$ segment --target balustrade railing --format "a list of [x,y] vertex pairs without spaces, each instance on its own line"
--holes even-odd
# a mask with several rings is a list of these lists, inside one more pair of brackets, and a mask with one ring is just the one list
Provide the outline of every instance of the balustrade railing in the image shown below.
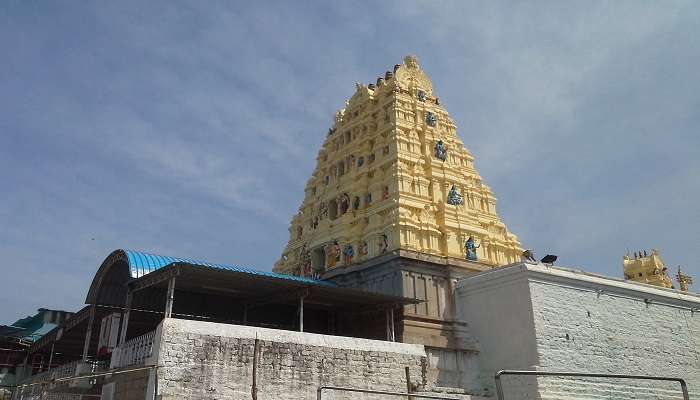
[[146,359],[152,355],[155,331],[153,331],[132,339],[115,348],[112,353],[112,357],[110,365],[110,369],[144,365]]

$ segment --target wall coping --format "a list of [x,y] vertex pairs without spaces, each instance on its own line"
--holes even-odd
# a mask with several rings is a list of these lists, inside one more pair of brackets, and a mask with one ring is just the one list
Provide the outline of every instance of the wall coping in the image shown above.
[[172,329],[186,333],[191,333],[200,335],[250,339],[258,339],[273,342],[299,344],[303,345],[364,351],[396,353],[424,357],[426,353],[423,345],[383,341],[349,337],[318,334],[256,327],[170,318],[166,318],[162,323],[163,332]]
[[459,280],[455,286],[457,290],[475,290],[506,285],[514,281],[524,279],[530,282],[557,284],[570,287],[617,294],[645,300],[681,305],[700,311],[700,294],[684,292],[674,289],[669,289],[655,286],[591,273],[579,270],[555,266],[520,262],[473,275]]

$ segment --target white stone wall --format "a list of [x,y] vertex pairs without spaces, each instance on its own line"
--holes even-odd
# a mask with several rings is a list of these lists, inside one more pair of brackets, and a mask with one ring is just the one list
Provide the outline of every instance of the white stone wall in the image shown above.
[[[426,360],[424,346],[240,326],[174,319],[168,319],[163,322],[161,339],[156,357],[162,367],[159,373],[159,393],[162,399],[251,399],[254,343],[257,336],[260,350],[257,368],[258,400],[315,399],[318,386],[325,385],[399,391],[406,391],[405,367],[409,367],[412,381],[420,384],[425,380]],[[356,394],[344,394],[324,391],[324,399],[377,399]]]
[[[468,278],[458,283],[456,295],[459,315],[467,320],[480,343],[484,378],[491,379],[498,369],[530,369],[681,377],[688,382],[691,398],[700,397],[700,296],[597,276],[576,271],[520,264]],[[541,378],[536,381],[504,377],[506,399],[527,398],[560,399],[682,399],[678,384],[599,380],[581,382],[568,379]]]

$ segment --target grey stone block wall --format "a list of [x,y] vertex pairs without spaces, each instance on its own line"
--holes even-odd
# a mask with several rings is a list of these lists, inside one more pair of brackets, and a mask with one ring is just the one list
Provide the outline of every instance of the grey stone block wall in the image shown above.
[[[248,327],[172,319],[163,321],[161,340],[158,348],[157,361],[162,367],[159,373],[159,399],[251,399],[255,340],[258,336],[259,353],[257,369],[258,400],[315,399],[318,387],[324,385],[398,391],[406,391],[405,367],[409,367],[412,381],[421,384],[426,380],[426,358],[423,346]],[[371,398],[360,395],[335,392],[328,392],[323,399],[352,399]]]

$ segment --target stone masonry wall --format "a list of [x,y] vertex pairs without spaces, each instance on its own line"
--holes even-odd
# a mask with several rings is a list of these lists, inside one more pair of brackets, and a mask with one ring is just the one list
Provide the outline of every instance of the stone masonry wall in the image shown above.
[[[700,397],[700,312],[693,312],[689,309],[665,305],[660,301],[645,302],[643,297],[621,296],[609,293],[536,281],[530,283],[531,297],[540,369],[551,370],[579,371],[642,375],[661,375],[686,379],[690,389],[691,398]],[[653,389],[643,381],[613,381],[601,379],[583,384],[561,379],[543,378],[539,380],[540,393],[546,393],[548,398],[569,398],[576,393],[581,398],[603,399],[658,398],[669,398],[680,399],[680,386],[676,383],[653,383]]]
[[[258,338],[257,387],[259,400],[315,399],[317,388],[322,385],[406,391],[405,367],[409,367],[412,381],[420,384],[425,380],[426,360],[423,346],[250,327],[173,319],[165,319],[160,329],[162,333],[157,356],[158,364],[162,366],[159,375],[159,398],[164,400],[186,398],[191,400],[206,399],[252,399],[253,357],[256,337]],[[324,399],[354,399],[371,398],[360,395],[336,392],[324,392]]]

